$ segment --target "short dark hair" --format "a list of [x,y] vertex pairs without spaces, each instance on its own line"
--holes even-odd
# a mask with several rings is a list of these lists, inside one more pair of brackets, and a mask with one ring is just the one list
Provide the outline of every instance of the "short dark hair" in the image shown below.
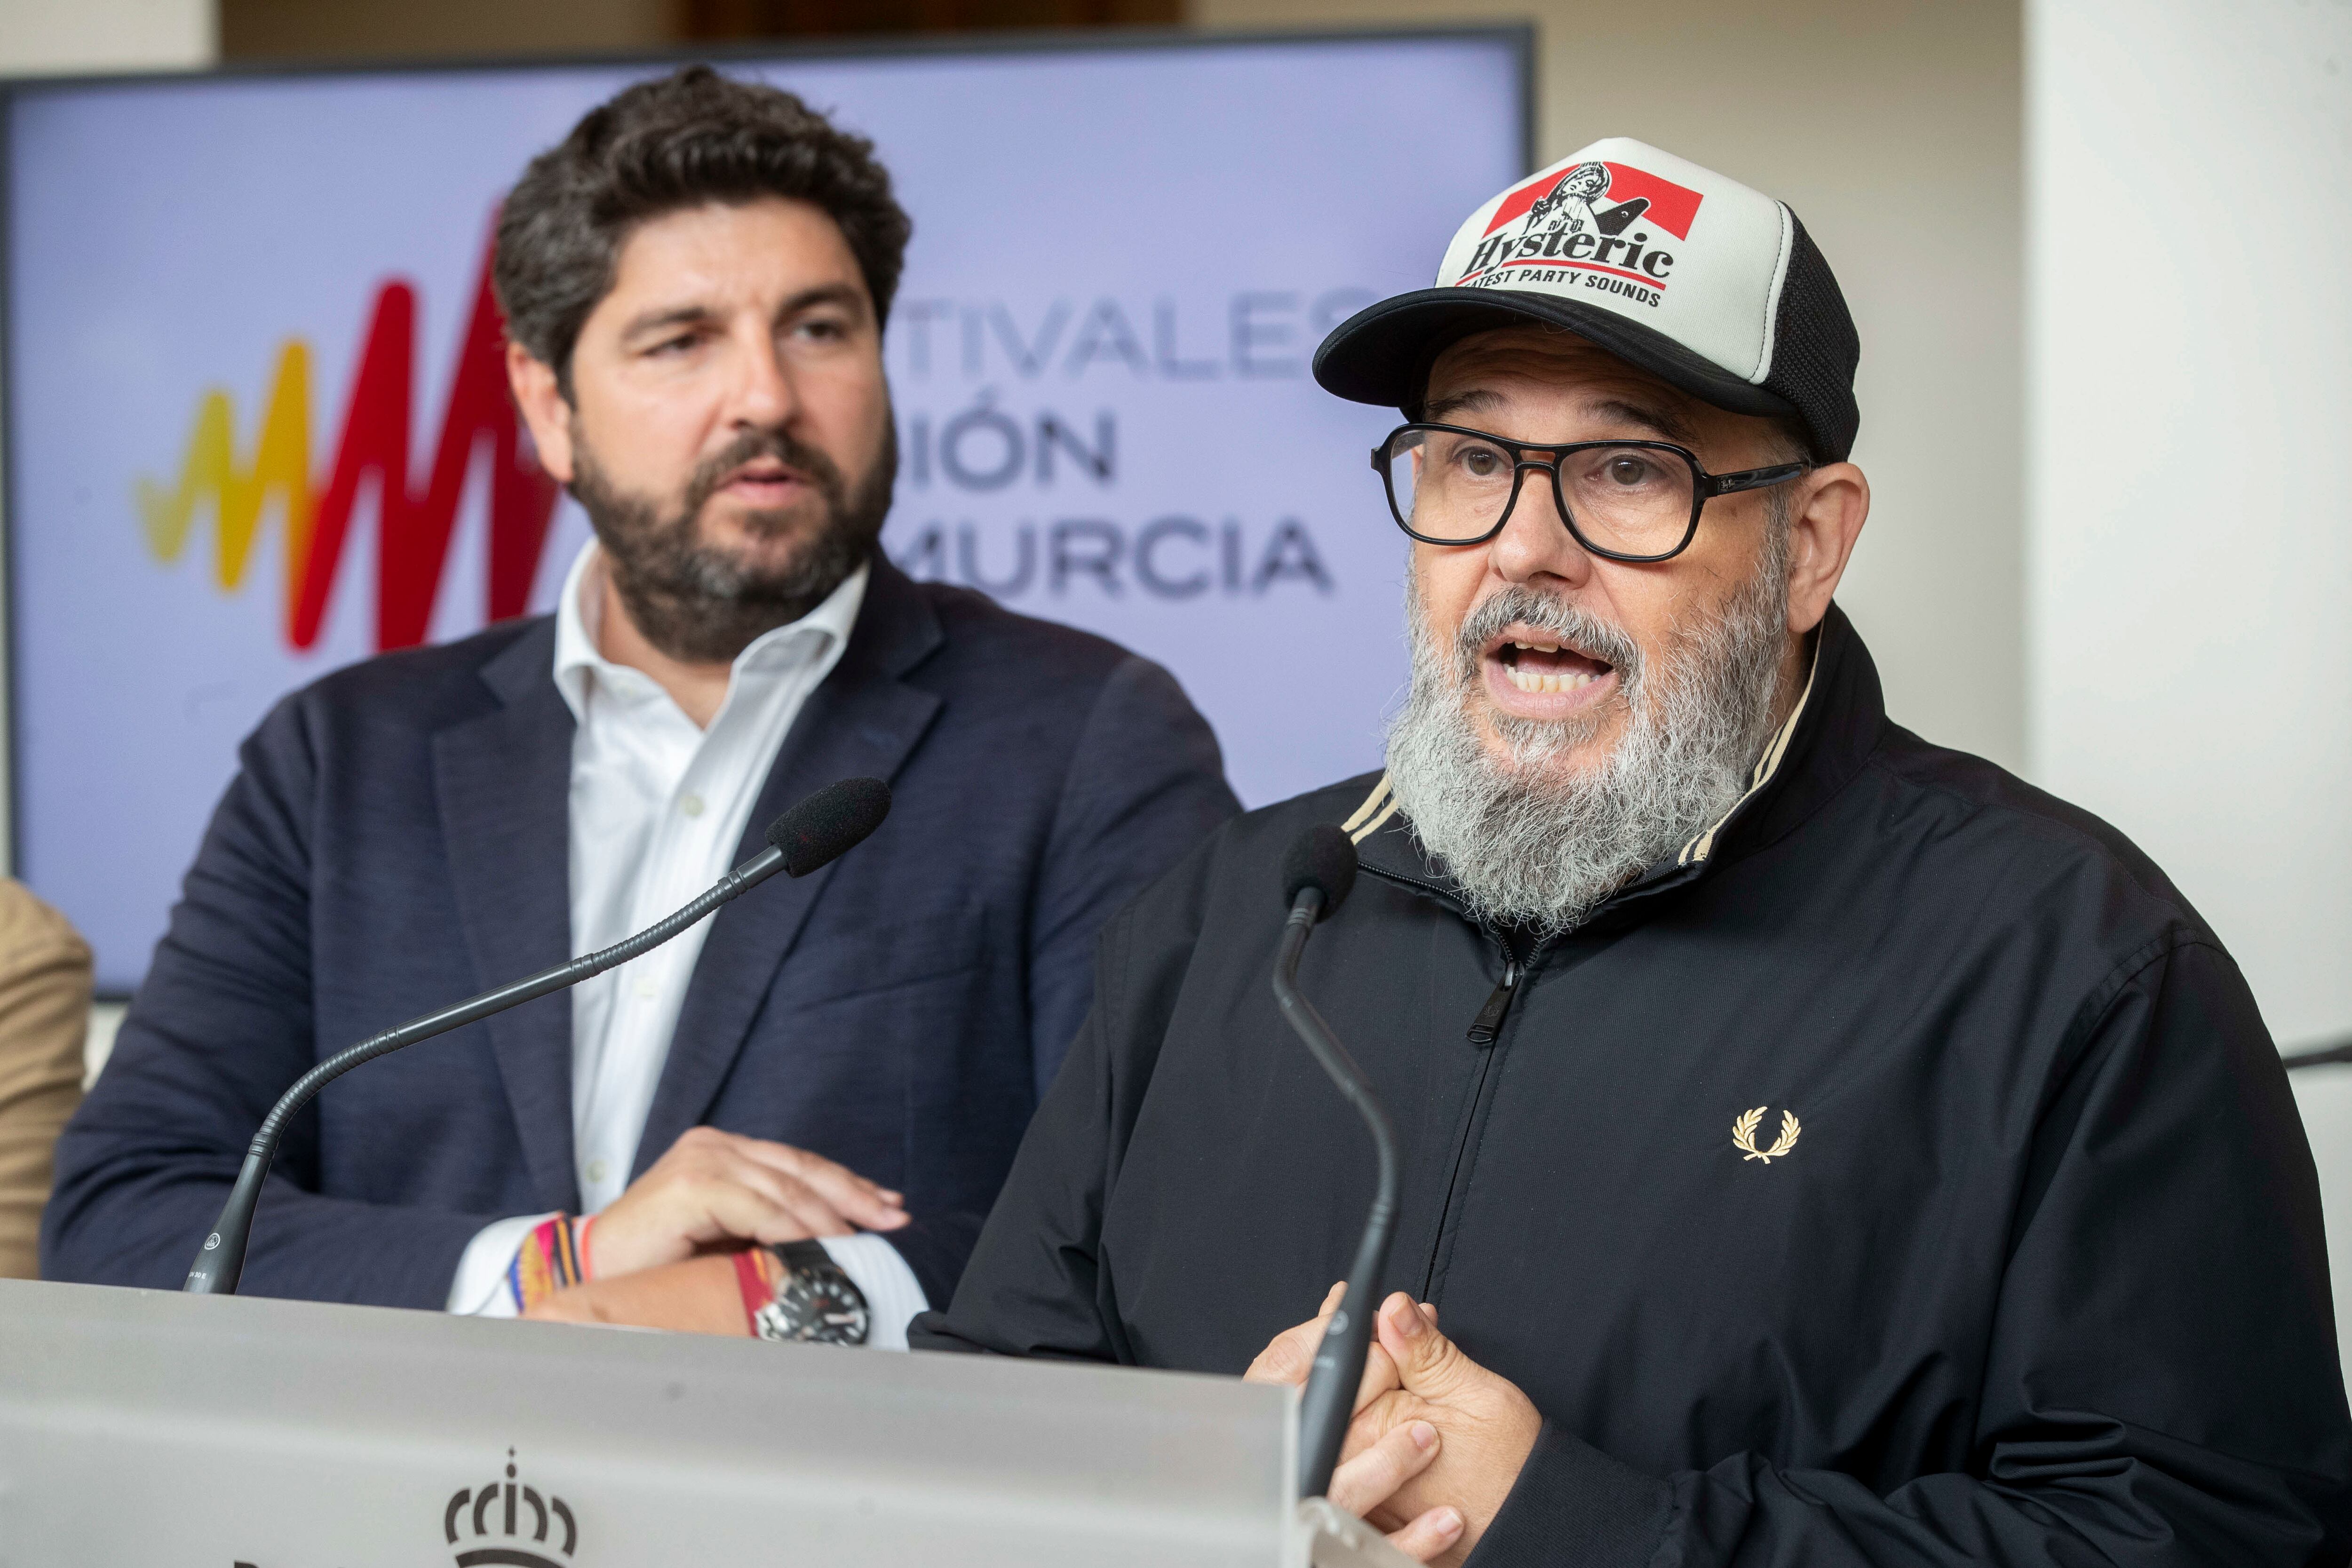
[[571,358],[583,324],[613,285],[618,251],[636,225],[671,212],[712,203],[740,204],[773,196],[807,201],[831,216],[856,259],[879,322],[886,322],[912,227],[869,141],[840,130],[791,92],[721,76],[705,65],[628,87],[583,118],[565,139],[533,160],[503,205],[498,229],[493,280],[509,339],[554,370],[568,398]]

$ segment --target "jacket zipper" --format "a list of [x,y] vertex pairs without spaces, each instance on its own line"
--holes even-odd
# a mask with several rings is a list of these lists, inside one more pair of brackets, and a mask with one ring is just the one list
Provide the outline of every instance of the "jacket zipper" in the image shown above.
[[1468,1043],[1483,1050],[1493,1046],[1498,1037],[1511,1005],[1520,975],[1517,960],[1509,944],[1505,942],[1506,966],[1502,978],[1469,1026],[1467,1033]]
[[[1523,972],[1514,946],[1508,937],[1496,937],[1507,962],[1502,979],[1469,1026],[1466,1037],[1470,1044],[1483,1050],[1492,1047],[1499,1037]],[[1384,870],[1377,874],[1427,893],[1450,905],[1454,901],[1444,890],[1428,883]]]
[[1479,1068],[1447,1182],[1446,1192],[1419,1294],[1428,1299],[1434,1286],[1436,1267],[1444,1247],[1453,1216],[1454,1204],[1471,1140],[1481,1110],[1485,1089],[1493,1069],[1495,1055],[1491,1047],[1498,1038],[1523,972],[1514,946],[1507,938],[1497,938],[1507,961],[1503,977],[1468,1028],[1468,1041],[1480,1051]]

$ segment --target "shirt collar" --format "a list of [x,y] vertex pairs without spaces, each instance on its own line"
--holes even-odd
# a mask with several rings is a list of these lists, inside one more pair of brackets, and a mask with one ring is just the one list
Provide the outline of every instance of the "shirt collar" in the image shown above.
[[[649,682],[651,678],[604,658],[598,647],[607,567],[599,543],[592,538],[583,548],[568,571],[557,605],[553,679],[577,722],[585,722],[588,693],[600,681],[609,689],[627,689],[633,682]],[[871,573],[870,563],[861,564],[806,616],[761,635],[746,647],[731,664],[730,696],[743,680],[794,668],[810,658],[830,661],[846,644],[862,606]]]

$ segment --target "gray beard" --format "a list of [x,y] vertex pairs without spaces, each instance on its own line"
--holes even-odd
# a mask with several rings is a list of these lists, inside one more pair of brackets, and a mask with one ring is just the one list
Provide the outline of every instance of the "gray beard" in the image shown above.
[[[1670,651],[1653,672],[1628,634],[1566,601],[1513,585],[1474,608],[1451,648],[1441,653],[1429,635],[1416,578],[1407,584],[1407,635],[1413,665],[1409,699],[1388,730],[1387,767],[1395,798],[1422,845],[1456,881],[1468,911],[1484,924],[1551,936],[1574,928],[1610,895],[1705,831],[1737,804],[1776,726],[1773,714],[1787,634],[1788,531],[1774,527],[1764,562],[1718,616],[1674,632]],[[1514,621],[1545,632],[1617,668],[1631,718],[1621,742],[1598,768],[1557,772],[1554,765],[1601,726],[1606,711],[1559,723],[1496,718],[1506,756],[1492,755],[1470,716],[1483,679],[1481,647]]]

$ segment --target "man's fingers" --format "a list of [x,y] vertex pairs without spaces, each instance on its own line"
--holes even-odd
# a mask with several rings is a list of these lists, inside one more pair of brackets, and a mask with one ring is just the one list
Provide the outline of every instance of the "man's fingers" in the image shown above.
[[848,1235],[861,1228],[891,1230],[908,1223],[900,1196],[819,1155],[763,1141],[698,1126],[686,1132],[598,1218],[589,1250],[599,1276],[618,1276],[677,1261],[719,1246],[750,1240],[772,1245],[810,1237]]
[[822,1156],[792,1146],[763,1140],[737,1137],[731,1146],[742,1158],[795,1179],[823,1197],[837,1212],[866,1227],[877,1230],[894,1229],[907,1223],[903,1195]]
[[1328,1500],[1360,1518],[1379,1508],[1401,1487],[1436,1459],[1441,1443],[1436,1427],[1425,1421],[1416,1421],[1401,1426],[1365,1451],[1336,1468],[1328,1489]]
[[1381,1304],[1376,1326],[1379,1342],[1393,1360],[1402,1387],[1437,1401],[1461,1384],[1471,1364],[1435,1326],[1433,1313],[1424,1312],[1405,1292],[1395,1292]]
[[1418,1562],[1430,1563],[1456,1542],[1462,1534],[1465,1521],[1460,1512],[1450,1507],[1439,1507],[1429,1510],[1403,1528],[1388,1535],[1387,1540],[1401,1552]]
[[[1336,1283],[1327,1294],[1317,1317],[1284,1331],[1270,1342],[1244,1375],[1246,1382],[1304,1384],[1343,1298],[1346,1285]],[[1370,1402],[1401,1386],[1393,1359],[1376,1342],[1369,1347],[1366,1363],[1352,1409],[1360,1413]]]
[[1365,1451],[1396,1429],[1411,1422],[1433,1416],[1440,1409],[1434,1403],[1402,1388],[1390,1390],[1372,1400],[1352,1416],[1343,1440],[1342,1459]]
[[848,1235],[857,1228],[796,1180],[764,1167],[749,1167],[722,1177],[708,1178],[697,1184],[691,1197],[701,1208],[704,1221],[694,1238],[699,1244],[733,1238],[774,1245],[814,1237]]
[[727,1136],[730,1148],[745,1156],[814,1183],[838,1180],[844,1186],[866,1192],[897,1204],[904,1195],[814,1152],[772,1141],[731,1134]]
[[1302,1384],[1312,1366],[1313,1358],[1345,1289],[1344,1280],[1330,1287],[1316,1317],[1282,1331],[1270,1341],[1244,1373],[1244,1381],[1265,1384]]
[[1321,1338],[1323,1320],[1318,1319],[1285,1331],[1270,1341],[1244,1373],[1244,1380],[1255,1383],[1297,1384],[1303,1383],[1312,1364],[1315,1350]]
[[771,1185],[761,1188],[761,1195],[773,1205],[772,1216],[751,1230],[740,1233],[764,1244],[775,1245],[809,1237],[839,1237],[856,1233],[859,1227],[856,1221],[837,1209],[824,1194],[794,1178],[771,1171],[763,1173]]
[[1375,1342],[1368,1347],[1366,1363],[1351,1413],[1360,1413],[1375,1399],[1402,1386],[1395,1363],[1383,1347]]

